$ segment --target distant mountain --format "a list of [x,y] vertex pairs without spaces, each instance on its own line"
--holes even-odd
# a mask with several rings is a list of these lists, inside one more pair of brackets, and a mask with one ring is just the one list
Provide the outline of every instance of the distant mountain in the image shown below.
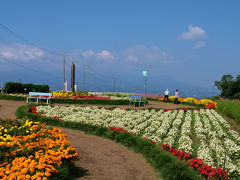
[[[183,82],[167,76],[149,76],[147,83],[147,94],[164,94],[165,89],[169,89],[170,93],[170,96],[174,95],[175,90],[179,89],[181,97],[194,97],[200,99],[200,98],[209,97],[221,93],[216,89],[200,87],[196,84],[191,84]],[[0,81],[4,83],[8,81],[20,82],[24,83],[43,84],[48,84],[53,91],[63,89],[63,79],[59,78],[50,77],[38,73],[21,70],[17,72],[8,72],[6,76],[1,76]],[[143,94],[145,92],[144,85],[144,78],[133,73],[126,73],[117,75],[116,74],[115,87],[116,92],[124,92],[139,93]],[[85,85],[85,90],[90,91],[99,91],[112,92],[114,89],[114,83],[113,79],[89,74],[86,74]],[[76,75],[77,90],[83,91],[83,76]],[[70,91],[70,78],[69,74],[65,76],[68,81],[68,88]],[[61,77],[61,72],[56,72],[56,74],[60,74]]]

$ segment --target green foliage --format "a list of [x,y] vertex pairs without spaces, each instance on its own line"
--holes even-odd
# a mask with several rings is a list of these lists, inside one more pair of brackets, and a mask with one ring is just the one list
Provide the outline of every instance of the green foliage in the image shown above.
[[48,85],[40,85],[28,84],[24,84],[16,82],[6,82],[4,87],[4,91],[7,93],[21,93],[38,92],[49,92],[49,88],[50,89]]
[[17,101],[21,101],[26,100],[26,98],[21,96],[14,96],[2,94],[0,94],[0,99],[12,100]]
[[[104,137],[115,141],[116,142],[126,146],[130,149],[134,150],[135,152],[142,153],[151,165],[152,164],[161,175],[163,179],[167,179],[171,180],[178,179],[184,179],[189,180],[198,179],[197,172],[190,168],[187,163],[177,159],[173,155],[166,151],[161,149],[159,145],[154,144],[151,142],[143,139],[139,136],[134,135],[124,132],[112,131],[105,127],[99,126],[95,126],[90,124],[86,124],[78,122],[70,122],[66,121],[63,122],[56,119],[41,117],[35,114],[29,113],[28,110],[34,105],[30,105],[26,106],[22,106],[17,109],[16,114],[18,118],[22,118],[26,116],[33,121],[38,121],[42,123],[46,123],[50,125],[58,126],[83,131],[88,134],[96,135]],[[60,179],[67,177],[67,176],[63,174],[69,174],[70,170],[69,172],[65,167],[60,171],[61,175]]]
[[52,100],[51,101],[51,102],[56,103],[61,103],[66,104],[64,103],[71,104],[94,104],[111,105],[127,105],[129,104],[129,100],[119,100],[103,99],[66,99],[68,98],[64,99],[57,98]]
[[240,105],[238,101],[230,101],[224,100],[226,101],[218,101],[217,110],[219,111],[225,115],[233,119],[236,123],[240,124]]
[[48,178],[50,180],[72,180],[78,178],[80,178],[88,174],[88,170],[78,167],[73,163],[71,163],[67,161],[63,161],[62,165],[61,166],[57,166],[55,167],[58,171],[58,173]]
[[[127,105],[129,104],[129,100],[120,100],[102,99],[66,99],[57,98],[55,99],[51,99],[52,104],[53,103],[72,104],[91,104],[108,105]],[[0,99],[13,100],[22,101],[26,100],[26,97],[18,96],[14,96],[2,94],[0,94]]]
[[240,98],[240,75],[237,76],[235,80],[232,75],[223,75],[221,81],[215,81],[215,85],[219,88],[218,89],[222,91],[221,94],[222,97],[227,98]]
[[123,97],[127,97],[132,96],[135,94],[133,93],[125,93],[121,92],[123,93],[117,92],[104,92],[104,95],[109,96]]

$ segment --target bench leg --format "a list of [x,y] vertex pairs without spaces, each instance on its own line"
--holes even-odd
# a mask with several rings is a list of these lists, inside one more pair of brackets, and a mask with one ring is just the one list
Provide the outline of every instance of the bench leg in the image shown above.
[[48,98],[47,100],[47,105],[48,103]]
[[38,100],[39,100],[37,97],[37,102],[38,104]]
[[28,103],[28,97],[26,102]]

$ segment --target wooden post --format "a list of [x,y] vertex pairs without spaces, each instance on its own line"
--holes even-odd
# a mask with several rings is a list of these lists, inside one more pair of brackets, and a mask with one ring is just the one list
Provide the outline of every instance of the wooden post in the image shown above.
[[75,66],[73,62],[72,61],[71,74],[71,86],[73,93],[75,90]]

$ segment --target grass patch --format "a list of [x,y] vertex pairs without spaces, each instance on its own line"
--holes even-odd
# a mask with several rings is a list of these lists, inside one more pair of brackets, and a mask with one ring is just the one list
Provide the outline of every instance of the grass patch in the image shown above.
[[225,100],[223,101],[218,101],[217,110],[218,111],[227,116],[230,118],[234,119],[235,122],[239,125],[240,125],[240,105],[238,101],[231,101]]

